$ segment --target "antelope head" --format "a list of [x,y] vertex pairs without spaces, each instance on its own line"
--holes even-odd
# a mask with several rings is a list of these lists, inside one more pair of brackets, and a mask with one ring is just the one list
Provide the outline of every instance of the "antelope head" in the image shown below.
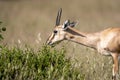
[[66,20],[61,26],[60,22],[62,11],[62,10],[61,8],[58,12],[56,20],[55,28],[54,28],[52,33],[48,39],[47,42],[48,45],[50,45],[61,42],[61,41],[66,40],[67,29],[70,27],[74,27],[76,23],[77,22],[70,22],[70,20]]

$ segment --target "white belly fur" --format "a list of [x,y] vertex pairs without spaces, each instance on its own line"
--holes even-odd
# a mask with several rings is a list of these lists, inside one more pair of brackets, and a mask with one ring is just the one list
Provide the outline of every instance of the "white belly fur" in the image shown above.
[[111,54],[111,52],[103,49],[98,49],[98,52],[103,55],[108,56],[112,55]]

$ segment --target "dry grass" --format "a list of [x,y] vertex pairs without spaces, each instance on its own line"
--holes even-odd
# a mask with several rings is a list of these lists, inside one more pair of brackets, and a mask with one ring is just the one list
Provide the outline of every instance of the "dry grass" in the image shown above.
[[[109,27],[113,27],[120,26],[120,0],[86,0],[73,0],[75,1],[69,0],[58,0],[60,1],[54,0],[47,1],[45,0],[0,0],[0,19],[5,23],[2,25],[7,27],[7,31],[5,35],[4,33],[5,39],[3,43],[7,43],[7,44],[12,46],[12,45],[16,44],[21,46],[25,44],[28,44],[34,47],[38,47],[45,42],[45,41],[52,30],[54,26],[57,11],[61,6],[63,9],[63,13],[61,23],[67,19],[76,20],[80,21],[76,28],[82,31],[89,32],[94,32],[102,30]],[[112,69],[112,62],[111,57],[101,56],[100,54],[96,54],[96,52],[95,51],[79,45],[77,44],[68,42],[66,46],[65,46],[68,52],[66,55],[70,57],[70,56],[74,56],[78,61],[77,65],[81,67],[82,72],[86,75],[86,80],[109,80],[111,79]],[[61,43],[58,47],[58,48],[63,45]],[[71,46],[72,47],[67,47],[67,46]],[[65,43],[66,45],[66,42],[62,42]]]

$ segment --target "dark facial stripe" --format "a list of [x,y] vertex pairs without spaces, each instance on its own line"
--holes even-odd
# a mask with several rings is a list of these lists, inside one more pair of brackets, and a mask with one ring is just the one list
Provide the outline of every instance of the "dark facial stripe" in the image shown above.
[[47,44],[51,42],[55,35],[56,34],[51,34],[53,35],[49,36],[46,42]]

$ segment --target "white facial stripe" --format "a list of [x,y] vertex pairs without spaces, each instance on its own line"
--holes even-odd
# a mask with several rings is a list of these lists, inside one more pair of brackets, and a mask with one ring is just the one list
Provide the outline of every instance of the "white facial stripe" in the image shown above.
[[54,38],[54,34],[53,34],[49,37],[49,41],[50,41]]

